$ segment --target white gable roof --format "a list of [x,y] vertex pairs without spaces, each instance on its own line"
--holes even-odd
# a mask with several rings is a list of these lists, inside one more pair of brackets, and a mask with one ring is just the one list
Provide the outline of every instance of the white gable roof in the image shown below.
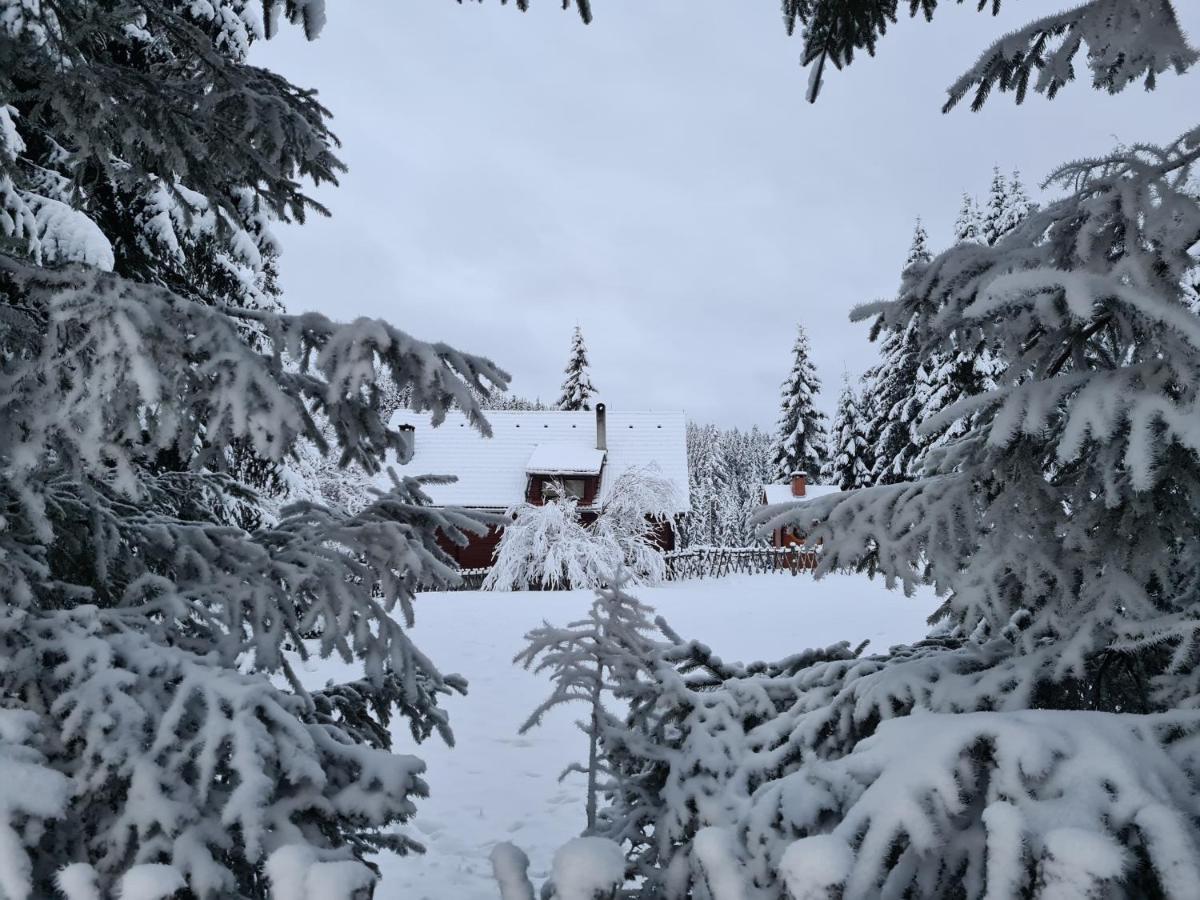
[[[586,473],[586,469],[568,469],[565,465],[594,466],[600,454],[604,461],[598,500],[602,504],[614,480],[628,469],[654,465],[674,484],[680,504],[677,513],[689,510],[686,417],[682,411],[659,412],[614,410],[607,410],[606,454],[595,449],[595,413],[590,411],[488,411],[484,413],[493,430],[493,437],[485,438],[467,422],[463,413],[448,413],[444,422],[434,429],[427,414],[400,411],[392,418],[392,425],[414,427],[414,456],[410,463],[397,469],[403,475],[431,474],[457,476],[458,481],[444,485],[428,485],[426,490],[437,505],[503,509],[523,501],[529,471],[545,471],[557,474]],[[556,463],[559,468],[541,469],[532,467],[544,459]]]

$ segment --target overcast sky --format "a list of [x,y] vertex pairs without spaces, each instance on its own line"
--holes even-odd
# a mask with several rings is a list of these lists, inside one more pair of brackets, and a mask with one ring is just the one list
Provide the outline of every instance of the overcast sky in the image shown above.
[[[329,22],[318,42],[306,43],[296,28],[257,48],[253,60],[318,91],[334,117],[348,171],[339,187],[317,193],[334,216],[280,229],[284,299],[291,311],[315,309],[342,320],[364,315],[386,318],[412,334],[488,355],[512,374],[515,393],[554,401],[574,324],[583,327],[600,396],[614,406],[685,409],[694,420],[772,427],[797,321],[808,329],[830,413],[844,370],[856,376],[872,362],[877,349],[846,316],[853,305],[893,292],[917,215],[924,219],[936,248],[948,244],[963,190],[985,196],[994,164],[1024,172],[1030,191],[1058,162],[1108,150],[1115,141],[1167,141],[1195,123],[1200,76],[1167,77],[1149,97],[1136,87],[1114,98],[1076,82],[1051,103],[1037,96],[1019,108],[1006,96],[994,96],[983,113],[939,113],[945,88],[994,36],[1062,3],[1010,3],[1000,19],[948,4],[933,24],[905,19],[881,42],[879,56],[831,74],[816,106],[805,103],[799,39],[786,37],[775,0],[594,0],[595,21],[588,27],[554,0],[533,0],[528,14],[494,0],[460,6],[451,0],[361,0],[329,4]],[[1200,2],[1185,0],[1179,8],[1193,35],[1200,34]]]

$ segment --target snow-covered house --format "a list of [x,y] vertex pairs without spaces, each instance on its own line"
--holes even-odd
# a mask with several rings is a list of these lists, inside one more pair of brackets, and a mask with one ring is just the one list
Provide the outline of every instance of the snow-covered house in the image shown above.
[[[836,492],[840,489],[835,485],[824,485],[808,484],[806,471],[793,472],[788,484],[768,484],[760,485],[760,503],[767,505],[790,503]],[[772,533],[772,545],[778,548],[804,543],[805,536],[801,531],[793,527],[774,529]]]
[[[677,502],[673,517],[689,511],[686,417],[682,411],[609,411],[601,402],[593,411],[487,411],[493,437],[482,437],[460,413],[450,413],[439,427],[430,427],[427,415],[398,411],[392,424],[412,432],[414,455],[405,472],[454,475],[455,482],[427,486],[427,491],[436,505],[500,512],[523,502],[541,504],[560,489],[576,499],[584,521],[595,518],[616,478],[629,469],[653,466],[674,485]],[[462,568],[489,567],[500,533],[495,528],[485,536],[472,539],[467,547],[445,546]],[[675,546],[675,522],[668,519],[660,524],[659,543],[668,550]]]

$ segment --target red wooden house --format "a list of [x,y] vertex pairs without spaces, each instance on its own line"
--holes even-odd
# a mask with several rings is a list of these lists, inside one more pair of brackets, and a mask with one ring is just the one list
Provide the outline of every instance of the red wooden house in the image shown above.
[[[774,505],[795,502],[839,491],[837,486],[809,484],[806,472],[794,472],[788,484],[769,484],[760,486],[760,502],[766,505]],[[805,536],[802,530],[794,527],[775,528],[772,533],[772,545],[778,548],[804,544]]]
[[[614,480],[627,469],[654,465],[673,482],[679,505],[672,518],[689,510],[686,420],[684,412],[608,411],[603,403],[593,411],[490,411],[486,414],[493,433],[489,439],[480,435],[461,414],[449,414],[439,427],[430,426],[428,416],[402,411],[392,420],[395,426],[411,430],[415,456],[404,468],[406,473],[451,474],[458,480],[444,485],[428,485],[427,490],[436,505],[494,512],[504,511],[522,502],[542,504],[559,489],[576,498],[583,521],[596,517]],[[466,548],[446,543],[445,548],[462,568],[490,567],[501,529],[494,529],[485,536],[472,538]],[[661,523],[659,542],[667,549],[674,549],[674,523],[669,518]]]

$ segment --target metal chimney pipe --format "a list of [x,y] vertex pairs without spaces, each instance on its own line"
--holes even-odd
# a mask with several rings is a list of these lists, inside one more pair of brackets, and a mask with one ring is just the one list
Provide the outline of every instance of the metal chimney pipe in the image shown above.
[[607,448],[606,441],[606,407],[604,403],[598,403],[595,408],[596,430],[596,448],[605,452]]
[[403,446],[401,453],[401,461],[406,462],[411,459],[415,451],[415,426],[411,424],[406,423],[398,426]]

